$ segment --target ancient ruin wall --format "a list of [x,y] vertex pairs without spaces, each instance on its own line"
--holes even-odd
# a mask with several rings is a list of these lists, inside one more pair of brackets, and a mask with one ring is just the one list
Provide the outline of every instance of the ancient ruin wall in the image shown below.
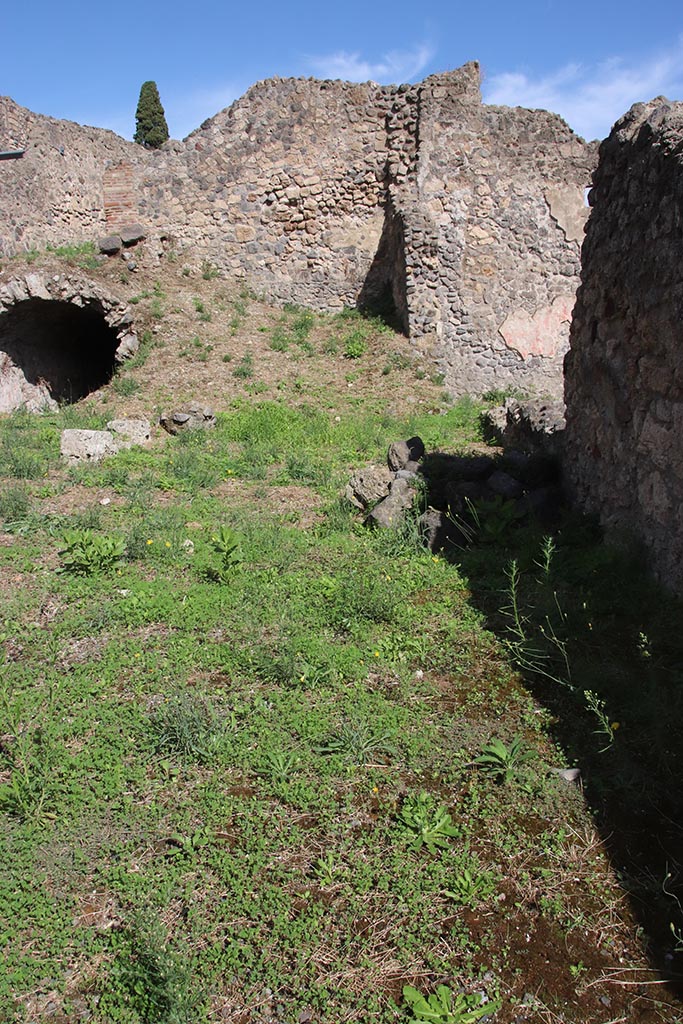
[[593,208],[583,249],[582,279],[571,331],[571,349],[566,361],[567,445],[567,474],[579,505],[599,515],[605,526],[635,534],[649,547],[652,566],[660,577],[679,591],[683,590],[683,288],[683,104],[660,100],[637,105],[615,125],[609,138],[602,143],[591,199]]
[[144,151],[107,130],[88,127],[35,114],[6,97],[0,97],[0,150],[27,150],[22,158],[2,161],[0,165],[0,256],[52,245],[76,244],[93,240],[105,231],[104,198],[104,177],[107,167],[126,159],[137,160]]
[[211,119],[182,143],[170,143],[148,163],[140,188],[140,219],[165,226],[200,258],[208,259],[227,273],[243,277],[277,301],[295,301],[326,310],[355,304],[382,233],[386,142],[385,121],[391,91],[367,84],[274,79],[254,85],[240,101]]
[[561,371],[579,271],[579,250],[587,210],[582,197],[594,163],[594,148],[580,140],[557,115],[541,111],[484,106],[481,102],[478,66],[472,63],[452,73],[429,78],[417,88],[419,117],[415,172],[398,182],[397,194],[407,227],[406,251],[412,277],[408,284],[411,336],[432,339],[450,388],[458,393],[510,387],[543,394],[561,393]]
[[[187,248],[197,261],[206,259],[277,301],[293,301],[324,310],[357,304],[389,316],[414,339],[415,346],[441,363],[448,388],[456,394],[510,386],[542,393],[558,393],[577,276],[584,210],[583,194],[594,160],[593,148],[576,137],[559,117],[540,111],[487,107],[481,103],[478,66],[473,63],[413,86],[390,87],[308,79],[272,79],[258,84],[182,142],[171,142],[151,153],[110,134],[24,114],[24,134],[51,138],[49,155],[34,144],[8,175],[0,167],[0,217],[11,225],[4,249],[41,238],[52,242],[82,240],[136,219]],[[64,163],[61,178],[52,165],[59,156]]]

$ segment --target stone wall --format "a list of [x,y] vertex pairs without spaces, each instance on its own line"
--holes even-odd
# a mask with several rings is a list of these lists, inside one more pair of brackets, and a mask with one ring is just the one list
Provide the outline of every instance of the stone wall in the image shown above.
[[105,228],[110,229],[129,217],[189,248],[197,261],[206,259],[277,301],[292,301],[324,310],[357,304],[392,317],[414,340],[416,348],[438,360],[450,390],[459,393],[511,386],[552,395],[561,391],[561,365],[578,276],[580,236],[586,212],[582,198],[594,161],[594,148],[576,137],[559,117],[545,112],[483,106],[480,95],[478,65],[471,64],[412,86],[390,87],[308,79],[273,79],[255,84],[239,101],[206,122],[182,142],[168,142],[160,151],[148,151],[103,132],[22,113],[29,150],[8,174],[0,167],[0,253],[23,245],[82,240]]
[[103,180],[108,165],[126,158],[138,159],[141,148],[122,139],[111,131],[87,127],[35,114],[5,97],[0,97],[0,148],[27,148],[23,158],[0,162],[0,256],[51,244],[58,245],[92,240],[105,231]]
[[571,332],[571,349],[566,361],[566,460],[568,477],[579,505],[599,515],[604,526],[640,536],[649,550],[652,567],[670,586],[683,591],[683,280],[683,105],[661,99],[634,106],[602,144],[591,197],[593,208],[584,245],[582,277]]

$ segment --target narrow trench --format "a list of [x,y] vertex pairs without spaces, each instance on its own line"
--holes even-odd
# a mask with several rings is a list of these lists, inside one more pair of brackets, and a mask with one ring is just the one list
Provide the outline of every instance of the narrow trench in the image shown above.
[[19,302],[0,315],[0,409],[9,408],[18,391],[37,402],[41,395],[44,403],[69,403],[77,401],[110,381],[115,370],[115,354],[118,343],[117,333],[107,322],[101,306],[96,301],[82,307],[70,302],[34,298]]

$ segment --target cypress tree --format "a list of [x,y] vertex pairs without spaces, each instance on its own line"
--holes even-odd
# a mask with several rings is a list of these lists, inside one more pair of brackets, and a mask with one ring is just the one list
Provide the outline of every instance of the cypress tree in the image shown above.
[[134,137],[135,142],[153,149],[159,148],[169,137],[168,128],[156,83],[152,81],[146,81],[141,87],[136,113],[136,131]]

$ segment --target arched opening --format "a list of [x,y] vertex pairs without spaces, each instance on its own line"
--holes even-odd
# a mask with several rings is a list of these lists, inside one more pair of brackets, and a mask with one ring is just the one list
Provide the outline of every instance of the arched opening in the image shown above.
[[[21,403],[33,408],[77,401],[110,381],[115,368],[115,354],[120,341],[116,330],[108,323],[102,306],[95,300],[80,305],[72,302],[38,298],[30,298],[13,304],[0,314],[0,411],[7,411]],[[25,402],[16,402],[19,392],[25,396]]]
[[406,288],[405,244],[402,219],[389,202],[386,209],[384,225],[376,253],[363,285],[357,304],[361,311],[380,318],[395,330],[408,335],[408,312]]

